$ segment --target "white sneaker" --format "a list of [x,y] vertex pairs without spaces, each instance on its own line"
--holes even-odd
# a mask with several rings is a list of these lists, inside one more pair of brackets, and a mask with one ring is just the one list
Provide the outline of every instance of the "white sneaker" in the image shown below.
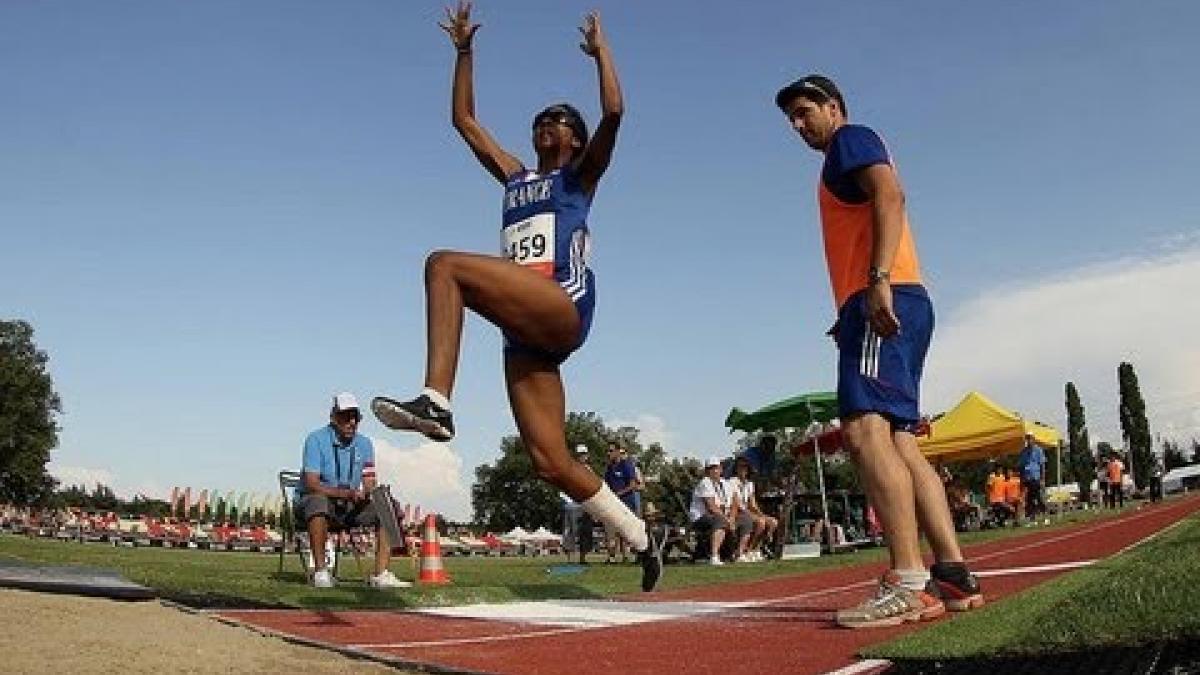
[[718,557],[710,557],[709,564],[713,566],[723,566],[725,563]]
[[314,573],[312,581],[314,587],[319,588],[333,588],[336,584],[328,568],[323,568]]
[[411,587],[413,583],[400,580],[389,570],[385,570],[378,575],[369,576],[367,582],[369,587],[378,588],[404,588]]

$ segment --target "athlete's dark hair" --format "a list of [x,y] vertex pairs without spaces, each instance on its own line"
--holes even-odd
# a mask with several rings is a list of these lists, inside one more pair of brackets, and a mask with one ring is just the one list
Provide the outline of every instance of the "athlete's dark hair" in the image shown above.
[[587,126],[580,112],[573,106],[567,103],[558,103],[545,108],[534,116],[532,126],[536,127],[542,118],[554,116],[562,116],[566,118],[569,126],[575,136],[580,142],[580,146],[576,148],[572,156],[573,161],[586,149],[589,139],[589,134]]
[[836,101],[844,117],[848,117],[848,111],[843,96],[835,83],[827,77],[817,74],[809,74],[787,85],[779,90],[775,97],[776,105],[782,110],[786,111],[786,107],[796,98],[802,97],[818,104],[822,104],[832,100]]

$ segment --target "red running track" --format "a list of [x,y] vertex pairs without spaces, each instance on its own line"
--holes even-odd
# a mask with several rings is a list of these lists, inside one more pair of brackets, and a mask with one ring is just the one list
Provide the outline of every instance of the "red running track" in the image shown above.
[[[917,624],[885,629],[845,630],[831,624],[834,609],[858,602],[884,570],[880,563],[740,583],[626,596],[611,606],[634,608],[672,607],[672,603],[709,602],[738,603],[715,611],[627,625],[581,626],[549,626],[519,621],[437,616],[417,612],[277,610],[223,611],[215,613],[219,618],[271,633],[433,671],[507,673],[523,675],[641,673],[681,670],[691,673],[822,673],[856,664],[855,653],[865,647],[920,628]],[[967,547],[966,554],[973,570],[981,573],[987,600],[996,601],[1093,560],[1113,555],[1200,510],[1200,496],[1189,496],[1100,521],[1037,531],[1003,540]]]

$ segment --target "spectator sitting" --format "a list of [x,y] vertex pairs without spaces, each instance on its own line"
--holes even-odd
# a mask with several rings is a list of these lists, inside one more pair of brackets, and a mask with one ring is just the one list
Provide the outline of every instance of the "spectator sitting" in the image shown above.
[[752,465],[744,455],[738,457],[735,463],[735,476],[729,482],[737,513],[736,523],[739,537],[738,559],[747,562],[759,562],[763,560],[762,551],[763,544],[773,538],[778,521],[774,518],[765,514],[760,507],[755,496],[755,484],[751,477]]
[[[705,474],[694,488],[689,513],[694,528],[698,531],[708,531],[710,540],[709,556],[711,565],[724,565],[719,554],[727,533],[731,528],[730,516],[731,498],[730,491],[721,476],[721,459],[715,457],[709,459],[705,465]],[[697,540],[697,550],[701,549],[701,542]]]
[[298,492],[300,522],[305,522],[313,554],[313,586],[326,589],[335,585],[324,552],[331,521],[340,527],[374,526],[377,539],[375,573],[367,579],[368,586],[379,588],[398,588],[412,585],[396,578],[389,569],[391,546],[386,533],[380,529],[379,517],[369,499],[369,492],[375,487],[373,446],[370,439],[356,432],[361,416],[357,399],[350,393],[341,393],[334,396],[329,424],[310,433],[304,444],[302,470],[303,481]]
[[1024,515],[1024,500],[1023,485],[1020,477],[1014,467],[1007,470],[1008,477],[1005,481],[1005,500],[1010,506],[1014,514],[1014,527],[1018,526]]
[[1009,519],[1015,516],[1015,511],[1006,499],[1006,491],[1007,483],[1003,469],[1000,465],[996,465],[992,473],[988,478],[986,484],[987,495],[992,518],[999,527],[1003,527]]

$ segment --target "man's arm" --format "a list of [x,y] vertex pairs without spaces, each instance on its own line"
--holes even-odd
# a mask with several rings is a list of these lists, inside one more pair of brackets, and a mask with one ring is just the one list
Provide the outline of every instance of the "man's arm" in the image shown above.
[[[891,270],[903,231],[904,213],[904,195],[893,167],[889,164],[879,163],[858,170],[854,175],[859,186],[868,196],[872,204],[873,222],[873,249],[871,253],[871,267],[887,272]],[[870,284],[867,291],[868,320],[876,333],[885,338],[893,335],[901,328],[894,312],[891,286],[889,280],[884,279]]]
[[521,162],[501,147],[498,143],[476,119],[473,92],[473,38],[480,25],[471,23],[469,2],[460,2],[455,10],[446,9],[447,21],[438,25],[449,35],[456,50],[452,89],[452,123],[483,167],[502,184],[511,176],[523,168]]
[[316,435],[311,435],[306,439],[303,451],[302,472],[302,477],[306,494],[320,494],[335,499],[353,499],[353,491],[340,488],[328,486],[321,482],[320,474],[322,463],[322,447]]

